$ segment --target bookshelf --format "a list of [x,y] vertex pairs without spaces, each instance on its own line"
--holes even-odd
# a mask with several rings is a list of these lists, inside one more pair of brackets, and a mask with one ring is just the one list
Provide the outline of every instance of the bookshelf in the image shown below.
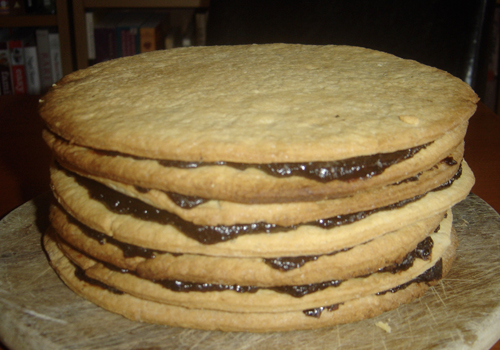
[[168,9],[191,8],[208,8],[210,0],[72,0],[73,14],[75,55],[76,69],[82,69],[88,67],[87,47],[86,30],[85,13],[87,9]]
[[53,15],[49,14],[6,15],[1,17],[0,26],[2,28],[27,27],[57,27],[59,35],[61,54],[61,61],[64,75],[73,71],[73,60],[70,31],[70,26],[67,0],[56,0],[57,13]]

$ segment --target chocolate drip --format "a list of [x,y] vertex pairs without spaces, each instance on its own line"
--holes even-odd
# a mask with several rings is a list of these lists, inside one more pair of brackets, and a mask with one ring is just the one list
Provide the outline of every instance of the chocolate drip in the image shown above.
[[261,289],[268,289],[279,293],[286,294],[299,298],[311,293],[326,289],[326,288],[339,286],[343,281],[335,280],[312,284],[293,286],[281,286],[265,288],[263,287],[219,284],[205,283],[197,283],[172,280],[153,280],[153,282],[157,283],[170,290],[176,292],[211,292],[215,291],[219,292],[228,290],[240,293],[254,293]]
[[[440,259],[435,265],[427,270],[416,278],[406,283],[402,284],[398,286],[382,292],[376,293],[376,295],[383,295],[387,293],[395,293],[408,287],[413,283],[429,282],[438,280],[442,278],[442,259]],[[311,309],[303,310],[304,316],[319,318],[323,311],[333,311],[337,310],[342,303],[329,306],[320,307]]]
[[257,292],[261,288],[252,286],[228,285],[219,284],[203,283],[194,283],[172,280],[153,280],[153,282],[157,283],[170,290],[176,292],[201,292],[224,291],[232,291],[240,293],[253,293]]
[[82,224],[75,221],[77,220],[70,219],[76,224],[77,224],[84,234],[91,238],[97,240],[100,244],[104,244],[108,243],[113,245],[121,249],[125,258],[130,258],[139,256],[147,259],[151,259],[155,258],[158,251],[153,251],[153,250],[126,243],[121,242],[113,238]]
[[[306,263],[311,261],[315,261],[323,255],[317,255],[315,256],[303,256],[289,257],[267,258],[263,259],[266,264],[273,268],[286,272],[294,269],[299,268],[306,264]],[[353,248],[346,248],[341,250],[340,250],[324,255],[331,256],[341,252],[345,252]]]
[[343,282],[340,280],[333,280],[329,281],[313,284],[294,286],[284,286],[268,288],[277,292],[290,295],[294,297],[299,298],[312,293],[323,290],[330,287],[337,287]]
[[294,163],[284,163],[250,164],[221,161],[215,162],[190,162],[180,161],[158,160],[158,163],[166,167],[174,167],[186,169],[193,169],[205,166],[228,166],[242,171],[251,168],[259,169],[267,174],[278,177],[284,177],[299,176],[324,183],[335,180],[349,181],[347,180],[369,178],[381,174],[385,169],[404,160],[411,158],[422,149],[426,148],[430,144],[424,144],[416,147],[390,153],[380,153],[372,155],[355,157],[337,161]]
[[379,272],[390,272],[394,274],[401,271],[405,271],[412,267],[414,263],[415,259],[419,258],[425,261],[426,260],[430,259],[431,254],[434,243],[431,237],[427,237],[417,245],[417,247],[413,251],[406,255],[401,263],[387,266],[379,270]]
[[80,280],[92,285],[109,291],[115,294],[120,295],[124,294],[123,292],[113,287],[107,285],[95,279],[91,278],[85,274],[85,270],[84,270],[80,267],[74,264],[73,264],[75,268],[75,273],[74,271],[75,277],[76,277]]
[[447,165],[452,166],[457,164],[457,162],[451,155],[450,157],[447,157],[442,161],[445,162]]
[[462,173],[462,167],[461,164],[456,174],[451,178],[447,181],[431,191],[438,191],[443,190],[450,187],[453,183],[455,181],[461,177]]
[[402,290],[406,288],[413,283],[420,283],[425,282],[427,283],[438,280],[442,278],[442,259],[440,259],[434,266],[425,271],[425,272],[414,279],[406,283],[400,285],[396,287],[378,293],[375,295],[383,295],[387,293],[394,293],[398,291]]
[[210,200],[202,198],[201,197],[184,195],[172,192],[166,192],[166,193],[171,200],[178,206],[185,209],[191,209],[204,203]]
[[330,311],[330,312],[338,310],[340,305],[344,304],[343,303],[337,304],[326,306],[311,309],[303,310],[303,312],[306,316],[311,317],[320,318],[321,315],[323,311]]

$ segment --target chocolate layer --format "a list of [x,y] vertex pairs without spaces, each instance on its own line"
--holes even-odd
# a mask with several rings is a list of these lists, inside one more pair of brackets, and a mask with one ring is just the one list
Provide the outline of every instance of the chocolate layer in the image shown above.
[[[209,201],[211,199],[207,199],[196,196],[189,196],[177,193],[171,192],[165,192],[167,195],[175,204],[184,209],[191,209],[197,207],[197,206]],[[392,185],[398,185],[410,182],[418,181],[421,174],[423,173],[419,173],[416,175],[408,178],[395,183]],[[450,166],[457,165],[457,161],[452,158],[454,157],[448,157],[440,161]],[[145,193],[150,190],[136,186],[136,189],[140,192]]]
[[173,167],[185,169],[193,169],[206,166],[228,166],[243,171],[251,168],[258,169],[270,175],[278,177],[285,177],[298,176],[321,182],[326,182],[337,180],[348,181],[354,179],[360,179],[372,177],[382,173],[386,169],[391,166],[412,157],[431,143],[429,143],[411,148],[390,153],[380,153],[371,155],[348,158],[343,160],[322,162],[303,162],[299,163],[291,162],[259,164],[228,162],[224,161],[210,162],[197,161],[193,162],[187,161],[163,160],[140,157],[125,154],[113,151],[94,150],[94,152],[108,156],[115,156],[128,157],[139,160],[155,160],[161,165],[167,167]]
[[[139,219],[150,221],[166,225],[172,225],[187,236],[203,244],[213,244],[237,238],[241,235],[249,234],[285,232],[297,229],[301,225],[284,226],[262,222],[246,224],[207,226],[197,225],[185,220],[174,214],[167,211],[156,208],[141,201],[127,196],[111,189],[104,185],[92,180],[73,174],[79,183],[87,189],[90,197],[103,203],[111,211],[118,214],[131,215]],[[301,224],[314,226],[327,229],[356,222],[378,212],[400,208],[423,197],[424,194],[383,207],[345,215],[340,215]],[[454,177],[434,190],[440,190],[450,186],[461,174],[461,167]]]
[[[414,283],[420,283],[425,282],[427,283],[438,280],[442,278],[442,259],[440,259],[435,265],[416,278],[408,282],[398,286],[382,292],[377,293],[376,295],[383,295],[387,293],[395,293],[406,288]],[[341,304],[335,304],[333,305],[320,307],[311,309],[303,310],[303,312],[306,316],[318,318],[320,317],[323,311],[334,311],[338,309]]]
[[381,153],[365,156],[361,156],[337,161],[321,162],[287,163],[252,164],[228,162],[223,161],[217,162],[188,162],[178,161],[158,160],[159,164],[168,167],[174,167],[187,169],[191,169],[206,166],[228,166],[241,170],[245,170],[251,168],[259,169],[267,174],[278,177],[284,177],[299,176],[321,182],[327,182],[335,180],[340,180],[345,181],[372,177],[382,173],[387,168],[402,161],[412,157],[421,150],[427,147],[428,144],[415,147],[390,153]]

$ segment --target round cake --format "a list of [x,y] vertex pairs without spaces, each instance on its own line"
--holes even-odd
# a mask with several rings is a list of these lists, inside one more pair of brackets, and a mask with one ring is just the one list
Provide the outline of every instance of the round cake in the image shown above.
[[467,196],[475,179],[463,156],[468,120],[475,111],[478,97],[467,84],[443,71],[385,53],[357,47],[271,44],[261,45],[194,47],[151,52],[104,62],[70,74],[57,83],[40,101],[40,113],[46,125],[43,135],[54,156],[50,179],[55,200],[50,211],[51,226],[43,238],[51,265],[72,290],[98,305],[133,320],[209,330],[263,332],[318,328],[369,318],[414,300],[445,276],[451,267],[458,242],[452,224],[452,207]]

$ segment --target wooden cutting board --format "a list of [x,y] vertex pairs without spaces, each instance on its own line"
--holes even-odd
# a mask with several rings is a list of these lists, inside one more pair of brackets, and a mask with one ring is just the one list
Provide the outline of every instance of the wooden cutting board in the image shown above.
[[[457,259],[448,277],[432,288],[419,300],[370,320],[318,330],[263,334],[211,332],[167,327],[134,322],[101,309],[71,292],[59,279],[50,267],[41,246],[41,234],[48,225],[46,220],[49,195],[28,202],[4,218],[0,223],[0,338],[10,350],[31,349],[132,349],[137,350],[182,349],[219,350],[258,349],[395,349],[489,349],[500,337],[500,216],[477,196],[471,195],[454,209],[454,220],[460,243]],[[383,322],[392,328],[390,334],[377,326],[376,322]]]

